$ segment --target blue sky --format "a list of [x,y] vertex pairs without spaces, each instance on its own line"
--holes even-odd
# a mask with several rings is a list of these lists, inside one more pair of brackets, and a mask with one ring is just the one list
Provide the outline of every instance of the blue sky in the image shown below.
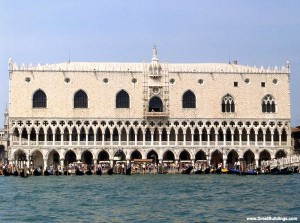
[[47,64],[65,62],[69,60],[69,51],[71,61],[126,62],[141,62],[151,60],[153,43],[157,44],[159,60],[164,61],[175,62],[196,62],[200,63],[215,62],[226,63],[230,60],[238,60],[239,64],[262,66],[284,66],[289,59],[291,66],[291,126],[300,125],[299,89],[300,73],[300,1],[278,0],[268,1],[256,0],[242,1],[224,0],[216,1],[160,0],[138,1],[134,0],[106,1],[92,0],[88,1],[70,0],[28,1],[18,0],[10,1],[0,0],[0,127],[3,126],[3,112],[8,101],[8,80],[7,63],[10,56],[18,64]]

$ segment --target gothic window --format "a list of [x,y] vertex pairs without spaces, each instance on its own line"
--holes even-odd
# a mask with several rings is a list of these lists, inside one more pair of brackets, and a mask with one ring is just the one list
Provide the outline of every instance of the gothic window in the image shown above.
[[129,102],[130,102],[128,93],[126,91],[122,90],[117,94],[116,99],[116,108],[129,108]]
[[74,108],[87,108],[88,106],[88,100],[87,95],[84,91],[80,90],[78,91],[77,91],[74,97]]
[[276,111],[275,101],[273,97],[269,94],[265,96],[262,101],[262,112],[265,113],[275,113]]
[[235,105],[233,97],[230,95],[229,94],[225,95],[222,99],[222,112],[232,113],[235,112]]
[[39,90],[35,92],[33,96],[33,108],[46,108],[47,106],[47,97],[45,93],[41,90]]
[[182,107],[185,108],[196,108],[196,98],[194,94],[194,93],[189,90],[187,91],[183,94],[182,103]]

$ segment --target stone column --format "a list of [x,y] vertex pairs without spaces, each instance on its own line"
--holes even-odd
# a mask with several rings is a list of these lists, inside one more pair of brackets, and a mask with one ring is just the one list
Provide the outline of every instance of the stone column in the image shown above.
[[247,132],[247,146],[251,145],[250,144],[250,133]]
[[136,132],[135,134],[135,141],[134,145],[137,145],[138,134]]
[[170,132],[167,132],[167,144],[169,147],[170,143]]
[[218,146],[218,135],[219,134],[215,133],[215,146]]
[[191,136],[191,145],[194,146],[194,133],[192,133]]
[[259,145],[258,144],[258,132],[255,132],[255,146]]
[[[64,158],[61,158],[60,161],[61,170],[63,171],[64,167]],[[62,173],[63,175],[63,172]]]
[[207,145],[210,146],[210,134],[207,134]]
[[97,139],[97,134],[94,133],[94,145],[96,145]]
[[263,132],[263,146],[267,145],[266,144],[266,134],[267,133]]
[[143,145],[145,145],[146,135],[146,131],[143,131]]
[[242,132],[239,132],[239,146],[242,146]]
[[185,147],[186,143],[186,133],[183,133],[183,144]]
[[234,146],[234,134],[232,132],[231,137],[231,146]]
[[283,145],[282,144],[282,139],[281,136],[282,138],[282,133],[279,133],[279,146]]
[[271,136],[271,146],[274,146],[274,133],[272,131]]
[[151,145],[153,145],[154,141],[154,133],[155,132],[151,131]]
[[47,168],[47,160],[49,159],[43,159],[44,163],[44,165],[43,169],[46,170]]
[[102,133],[102,146],[104,146],[105,142],[105,133]]
[[159,131],[159,144],[161,147],[162,143],[162,133],[163,132]]
[[27,140],[27,144],[29,147],[30,143],[30,134],[28,134]]
[[69,145],[72,145],[72,133],[69,133]]
[[61,145],[65,144],[64,143],[64,140],[63,142],[64,138],[64,134],[62,132],[61,135]]

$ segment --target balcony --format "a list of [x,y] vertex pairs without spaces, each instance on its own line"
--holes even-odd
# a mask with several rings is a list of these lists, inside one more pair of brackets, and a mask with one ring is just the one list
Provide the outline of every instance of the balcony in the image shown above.
[[168,116],[167,112],[145,112],[145,116],[149,118],[158,118],[167,117]]

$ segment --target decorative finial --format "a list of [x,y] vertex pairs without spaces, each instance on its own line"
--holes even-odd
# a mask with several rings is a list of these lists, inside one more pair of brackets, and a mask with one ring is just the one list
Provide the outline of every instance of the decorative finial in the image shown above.
[[290,63],[289,60],[287,60],[286,65],[286,66],[289,70],[290,67]]
[[153,56],[152,61],[158,61],[157,52],[156,46],[154,43],[153,48]]

